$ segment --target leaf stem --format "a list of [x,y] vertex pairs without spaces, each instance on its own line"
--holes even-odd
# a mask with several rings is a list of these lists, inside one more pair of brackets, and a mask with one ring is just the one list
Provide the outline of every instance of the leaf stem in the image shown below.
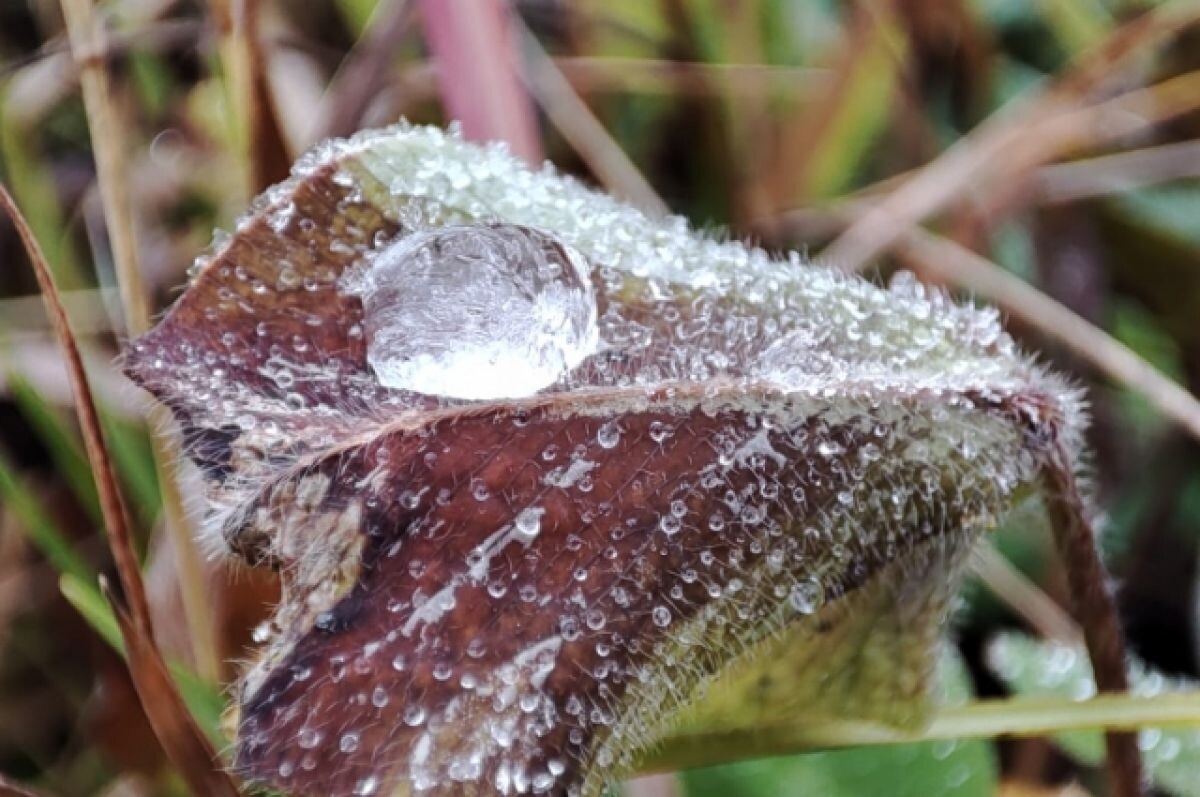
[[[1095,675],[1097,690],[1101,693],[1122,693],[1128,690],[1127,659],[1124,637],[1112,591],[1096,545],[1096,539],[1069,458],[1059,445],[1050,450],[1041,474],[1046,488],[1045,502],[1051,519],[1057,547],[1065,568],[1075,615],[1081,626]],[[1111,792],[1118,797],[1135,797],[1144,793],[1146,784],[1135,733],[1110,731],[1105,736]]]
[[1145,727],[1200,726],[1200,691],[1144,696],[1123,694],[1101,695],[1081,702],[1067,699],[1023,697],[978,701],[959,707],[946,707],[921,731],[905,731],[869,722],[833,721],[782,723],[677,734],[667,737],[656,749],[642,758],[635,770],[640,774],[661,772],[740,761],[748,759],[843,748],[976,738],[1031,737],[1081,730],[1107,730],[1130,731]]

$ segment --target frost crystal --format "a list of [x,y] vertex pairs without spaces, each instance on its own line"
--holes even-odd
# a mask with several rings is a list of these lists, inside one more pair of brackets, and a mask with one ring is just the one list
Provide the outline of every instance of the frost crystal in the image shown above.
[[597,345],[596,303],[588,266],[581,254],[544,231],[513,225],[473,226],[437,228],[403,237],[370,258],[366,271],[346,285],[362,298],[367,345],[367,359],[380,382],[387,387],[464,399],[514,398],[530,395],[554,382],[593,351]]

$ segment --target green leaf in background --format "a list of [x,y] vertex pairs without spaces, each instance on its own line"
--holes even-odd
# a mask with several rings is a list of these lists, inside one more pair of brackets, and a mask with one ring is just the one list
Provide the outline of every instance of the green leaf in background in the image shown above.
[[147,431],[143,425],[120,419],[101,408],[101,416],[104,432],[124,488],[141,520],[148,525],[156,519],[161,509],[162,501],[157,472]]
[[907,40],[903,30],[891,16],[880,13],[872,17],[869,27],[861,33],[860,46],[848,63],[838,65],[839,72],[830,88],[836,100],[824,105],[831,115],[824,120],[803,186],[804,196],[817,199],[836,197],[849,188],[866,158],[873,152],[875,144],[887,127],[900,76],[900,68],[906,58]]
[[[873,748],[851,749],[753,761],[689,771],[681,776],[688,797],[809,797],[860,797],[864,795],[889,795],[893,797],[936,797],[943,794],[958,797],[991,797],[997,788],[997,765],[992,745],[984,741],[938,741]],[[944,647],[940,667],[943,702],[952,705],[966,703],[972,695],[967,671],[954,648]]]
[[[175,661],[169,661],[168,666],[171,674],[188,709],[207,736],[219,747],[225,747],[228,741],[220,731],[220,722],[225,706],[224,698],[217,688],[203,680],[188,668]],[[125,647],[118,624],[108,603],[94,583],[94,579],[82,579],[70,574],[64,574],[60,580],[59,585],[61,593],[86,621],[90,627],[116,651],[124,657]]]
[[75,550],[50,517],[42,508],[7,457],[0,453],[0,503],[19,519],[21,529],[58,572],[71,575],[85,581],[95,578],[88,563]]
[[[45,447],[58,473],[62,475],[76,497],[96,526],[101,524],[99,503],[91,470],[78,433],[63,411],[56,407],[15,370],[10,370],[7,379],[14,401]],[[146,525],[152,523],[161,509],[161,496],[149,440],[143,425],[122,420],[100,408],[106,437],[125,491],[139,519]]]
[[1182,183],[1177,185],[1152,188],[1128,193],[1115,200],[1116,205],[1136,221],[1166,233],[1193,246],[1200,246],[1200,226],[1195,222],[1200,216],[1200,189],[1194,183]]
[[37,389],[15,370],[10,370],[6,377],[11,396],[23,416],[45,447],[58,473],[62,476],[93,522],[99,526],[101,519],[98,496],[92,474],[81,443],[75,431],[67,422],[62,413],[43,397]]
[[[996,638],[989,647],[987,657],[990,668],[1016,694],[1024,696],[1056,696],[1083,700],[1096,694],[1090,663],[1082,649],[1060,643],[1040,641],[1021,634],[1004,634]],[[1150,728],[1139,732],[1139,742],[1146,767],[1156,786],[1170,794],[1187,797],[1200,794],[1200,728]],[[1196,689],[1196,683],[1179,679],[1171,679],[1135,661],[1131,665],[1132,692],[1141,696],[1151,696],[1173,691]],[[1083,762],[1094,765],[1102,762],[1104,755],[1103,737],[1097,732],[1073,732],[1056,735],[1055,740],[1066,752]]]

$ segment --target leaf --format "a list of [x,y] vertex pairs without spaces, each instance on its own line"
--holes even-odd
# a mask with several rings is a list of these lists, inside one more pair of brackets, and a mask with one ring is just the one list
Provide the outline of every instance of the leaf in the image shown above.
[[[941,794],[953,794],[957,797],[994,795],[997,787],[997,765],[991,744],[980,740],[965,741],[944,740],[912,744],[823,752],[741,763],[691,772],[684,777],[689,797],[702,797],[737,794],[741,797],[780,797],[818,794],[828,797],[886,794],[896,797],[929,797]],[[943,645],[939,662],[939,703],[955,705],[967,703],[972,691],[969,676],[962,661],[949,646]]]
[[[247,776],[293,793],[597,793],[692,707],[703,720],[702,692],[758,711],[878,717],[911,726],[923,721],[937,633],[973,542],[1003,515],[1015,490],[1034,481],[1045,445],[1079,450],[1080,396],[1017,352],[993,312],[956,304],[902,274],[889,288],[696,234],[680,219],[653,219],[546,169],[530,172],[499,146],[478,147],[435,129],[402,126],[324,145],[298,163],[291,180],[272,190],[196,264],[192,284],[160,324],[126,352],[128,373],[172,408],[210,485],[211,531],[249,561],[279,567],[284,589],[270,638],[240,684],[236,764]],[[783,700],[753,676],[794,655]]]
[[[1053,642],[1044,642],[1018,634],[1003,634],[992,641],[987,654],[990,668],[1016,694],[1033,697],[1056,696],[1084,700],[1093,696],[1096,688],[1086,654],[1074,646]],[[1200,796],[1200,731],[1186,727],[1144,729],[1139,732],[1139,746],[1142,751],[1147,771],[1157,787],[1180,797]],[[1138,696],[1153,696],[1171,692],[1193,690],[1196,684],[1180,679],[1171,679],[1135,660],[1131,665],[1131,691]],[[1100,763],[1105,752],[1100,733],[1081,731],[1056,735],[1055,741],[1073,756],[1089,764]]]

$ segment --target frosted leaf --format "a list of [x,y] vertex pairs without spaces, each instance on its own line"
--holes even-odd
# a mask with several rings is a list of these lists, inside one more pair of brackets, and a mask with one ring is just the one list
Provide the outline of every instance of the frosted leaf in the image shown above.
[[362,783],[382,794],[544,791],[595,796],[684,714],[717,723],[731,711],[867,717],[910,726],[922,721],[940,626],[973,544],[1007,511],[1014,493],[1033,481],[1048,445],[1077,453],[1083,421],[1081,396],[1017,351],[992,312],[958,304],[902,275],[889,288],[693,232],[681,219],[654,219],[547,169],[531,171],[500,148],[472,145],[438,129],[403,126],[321,145],[296,165],[293,178],[261,196],[234,235],[217,238],[179,302],[126,356],[128,373],[172,408],[208,481],[211,538],[251,561],[279,568],[285,595],[238,689],[236,765],[247,776],[288,792],[351,793]]
[[513,398],[529,395],[551,384],[595,350],[598,341],[595,298],[588,267],[581,254],[542,231],[516,225],[450,226],[419,232],[400,238],[370,258],[364,271],[346,282],[362,302],[368,361],[380,382],[387,387],[467,399]]

